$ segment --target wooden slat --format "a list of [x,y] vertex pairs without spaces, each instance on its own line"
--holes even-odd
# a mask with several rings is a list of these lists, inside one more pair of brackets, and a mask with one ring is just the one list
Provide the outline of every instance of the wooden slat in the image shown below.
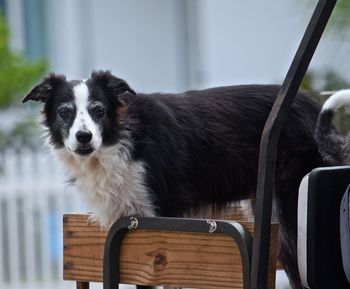
[[[126,284],[167,285],[182,287],[207,288],[243,288],[241,260],[238,249],[235,243],[229,236],[217,234],[170,232],[163,232],[147,230],[135,230],[127,233],[123,242],[120,259],[121,264],[120,273],[121,282]],[[102,282],[102,266],[104,242],[107,233],[99,228],[97,224],[88,222],[88,214],[65,214],[64,219],[64,279],[69,280]],[[271,256],[271,263],[269,275],[269,288],[274,288],[278,226],[273,224],[272,229]],[[242,224],[251,232],[253,231],[253,223]]]

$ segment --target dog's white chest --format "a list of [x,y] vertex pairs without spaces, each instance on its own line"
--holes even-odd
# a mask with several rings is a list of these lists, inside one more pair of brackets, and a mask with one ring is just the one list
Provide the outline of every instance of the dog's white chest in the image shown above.
[[137,214],[145,216],[154,216],[155,214],[145,182],[145,170],[143,162],[130,161],[117,155],[101,154],[88,159],[76,158],[71,163],[71,168],[76,179],[76,183],[81,190],[88,205],[93,212],[94,218],[104,227],[108,227],[116,220],[122,216]]

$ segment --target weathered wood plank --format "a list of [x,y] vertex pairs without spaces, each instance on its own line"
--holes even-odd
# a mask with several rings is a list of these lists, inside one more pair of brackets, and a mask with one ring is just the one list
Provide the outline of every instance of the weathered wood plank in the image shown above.
[[[241,260],[237,246],[229,236],[216,234],[170,232],[163,232],[147,230],[135,230],[127,233],[122,244],[120,260],[121,261],[120,276],[121,282],[129,284],[137,284],[168,285],[181,287],[208,288],[243,288]],[[69,280],[102,282],[102,271],[103,249],[107,232],[101,230],[96,223],[87,223],[88,215],[80,214],[65,214],[64,219],[64,279]],[[272,228],[271,263],[269,275],[269,288],[274,288],[278,226],[273,224]],[[251,232],[253,231],[253,223],[244,223],[245,227]]]

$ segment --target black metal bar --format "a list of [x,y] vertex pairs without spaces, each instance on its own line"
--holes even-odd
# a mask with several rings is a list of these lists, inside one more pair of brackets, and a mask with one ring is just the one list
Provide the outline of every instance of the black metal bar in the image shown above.
[[119,265],[120,249],[122,241],[130,223],[128,219],[123,218],[113,224],[113,225],[109,231],[105,242],[103,264],[103,289],[113,289],[111,288],[119,289]]
[[[107,236],[104,249],[103,272],[103,289],[114,289],[119,288],[119,267],[120,247],[123,239],[130,225],[130,217],[124,217],[115,222],[110,229]],[[240,251],[243,270],[243,285],[244,289],[250,289],[250,283],[251,254],[252,246],[252,238],[250,234],[240,223],[232,221],[215,220],[216,228],[215,232],[212,234],[225,234],[230,236],[236,243]],[[136,217],[138,221],[137,229],[142,229],[166,231],[191,232],[197,232],[208,233],[209,229],[209,226],[206,220],[202,220],[177,218],[156,218]]]
[[280,134],[293,101],[295,97],[315,50],[322,35],[329,18],[336,3],[336,0],[320,0],[317,5],[291,65],[267,120],[263,132],[260,147],[256,203],[255,228],[253,246],[251,278],[251,289],[263,289],[267,288],[268,265],[269,257],[270,231],[271,214],[277,151]]

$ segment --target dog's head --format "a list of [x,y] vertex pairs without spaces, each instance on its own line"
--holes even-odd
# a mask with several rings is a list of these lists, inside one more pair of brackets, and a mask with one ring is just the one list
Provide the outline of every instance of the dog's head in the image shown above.
[[102,71],[98,72],[93,72],[91,76],[88,80],[80,81],[67,81],[64,76],[51,73],[41,83],[36,86],[27,94],[23,100],[25,102],[32,100],[44,103],[43,113],[44,119],[44,124],[49,131],[49,138],[52,145],[56,148],[66,148],[68,151],[81,156],[86,156],[91,154],[102,146],[109,146],[115,144],[118,140],[118,132],[119,128],[118,121],[120,114],[124,113],[126,105],[122,99],[122,95],[126,93],[136,94],[125,81],[114,76],[108,71]]

